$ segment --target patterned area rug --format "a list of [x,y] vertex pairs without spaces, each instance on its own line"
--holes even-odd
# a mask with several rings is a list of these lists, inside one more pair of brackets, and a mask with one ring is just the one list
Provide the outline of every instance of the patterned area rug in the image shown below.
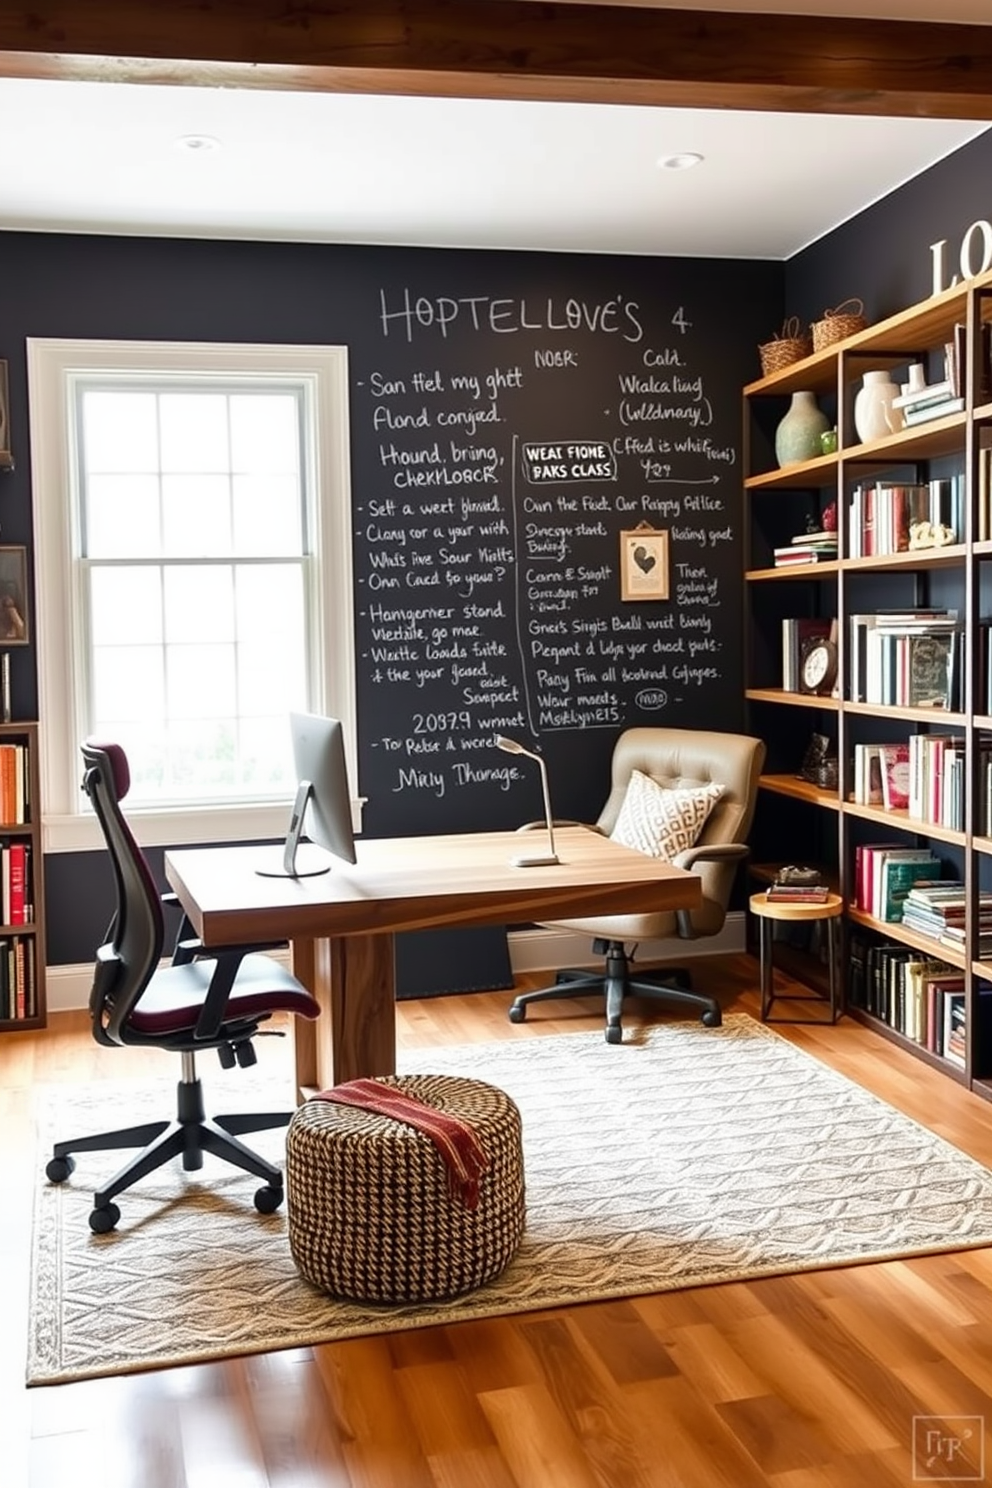
[[[300,1346],[357,1335],[992,1243],[992,1172],[744,1015],[733,1015],[719,1031],[683,1023],[654,1027],[611,1047],[598,1032],[405,1052],[400,1069],[475,1076],[505,1088],[523,1113],[528,1226],[517,1256],[497,1280],[452,1302],[424,1306],[362,1306],[335,1301],[300,1279],[289,1253],[284,1214],[261,1217],[251,1203],[257,1180],[208,1161],[199,1175],[164,1169],[122,1196],[120,1225],[112,1235],[96,1237],[87,1228],[92,1189],[114,1169],[116,1157],[83,1155],[65,1186],[38,1181],[27,1381],[35,1385]],[[41,1154],[55,1132],[100,1130],[112,1108],[124,1119],[169,1109],[172,1089],[52,1087],[45,1089]],[[276,1157],[285,1134],[266,1137]],[[227,1088],[216,1080],[218,1103]]]

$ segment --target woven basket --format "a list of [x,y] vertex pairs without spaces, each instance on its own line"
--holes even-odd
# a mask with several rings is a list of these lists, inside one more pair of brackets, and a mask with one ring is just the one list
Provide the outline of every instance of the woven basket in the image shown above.
[[823,318],[813,323],[811,327],[814,351],[819,351],[865,329],[868,323],[863,311],[863,304],[860,299],[852,298],[834,309],[825,310]]
[[451,1193],[445,1164],[429,1137],[404,1123],[355,1107],[319,1100],[308,1101],[295,1111],[287,1131],[286,1176],[289,1241],[295,1263],[307,1281],[341,1299],[380,1302],[417,1302],[449,1298],[486,1283],[504,1269],[519,1245],[525,1218],[521,1122],[518,1108],[506,1093],[479,1080],[438,1075],[382,1076],[383,1083],[462,1120],[473,1129],[489,1159],[474,1210]]
[[812,347],[808,334],[802,333],[798,317],[791,317],[784,322],[781,334],[777,334],[772,340],[758,346],[763,375],[767,376],[800,360],[810,354]]

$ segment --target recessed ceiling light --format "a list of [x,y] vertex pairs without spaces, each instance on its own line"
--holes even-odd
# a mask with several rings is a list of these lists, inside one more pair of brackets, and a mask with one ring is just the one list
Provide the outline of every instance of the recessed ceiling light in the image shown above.
[[704,155],[694,152],[685,152],[661,158],[658,163],[661,168],[669,170],[686,170],[698,165],[704,160]]
[[179,148],[193,152],[206,153],[220,148],[220,141],[216,138],[208,135],[196,134],[192,134],[178,137],[176,143]]

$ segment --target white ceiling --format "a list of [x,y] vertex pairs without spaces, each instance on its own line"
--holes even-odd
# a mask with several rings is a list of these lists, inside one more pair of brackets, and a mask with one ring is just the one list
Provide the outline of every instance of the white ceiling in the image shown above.
[[[0,137],[6,142],[0,181],[0,228],[392,244],[785,259],[989,127],[966,121],[715,111],[602,105],[333,94],[0,79]],[[762,10],[969,22],[992,21],[991,0],[803,0],[758,0]],[[661,170],[659,157],[696,151],[706,159],[693,170]],[[216,148],[186,149],[178,141],[191,135],[216,141]],[[723,10],[752,9],[746,0],[719,0]]]

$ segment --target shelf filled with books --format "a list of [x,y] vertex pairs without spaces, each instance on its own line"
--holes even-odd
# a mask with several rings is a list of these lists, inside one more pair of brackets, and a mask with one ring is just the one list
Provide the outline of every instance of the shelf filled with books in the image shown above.
[[[956,286],[744,388],[746,676],[749,727],[769,745],[754,832],[769,859],[805,858],[815,840],[845,899],[851,1012],[992,1101],[992,273]],[[780,467],[775,460],[775,433],[794,392],[810,389],[837,430],[837,451]],[[901,388],[887,415],[888,431],[870,439],[858,396],[882,369]],[[817,729],[835,762],[836,788],[823,790],[803,777],[804,730]]]
[[963,970],[938,955],[931,955],[896,941],[871,938],[854,931],[850,937],[848,998],[852,1008],[884,1026],[887,1030],[959,1080],[966,1079],[966,978]]
[[44,1026],[46,1014],[44,889],[41,850],[37,723],[0,723],[0,1033]]

